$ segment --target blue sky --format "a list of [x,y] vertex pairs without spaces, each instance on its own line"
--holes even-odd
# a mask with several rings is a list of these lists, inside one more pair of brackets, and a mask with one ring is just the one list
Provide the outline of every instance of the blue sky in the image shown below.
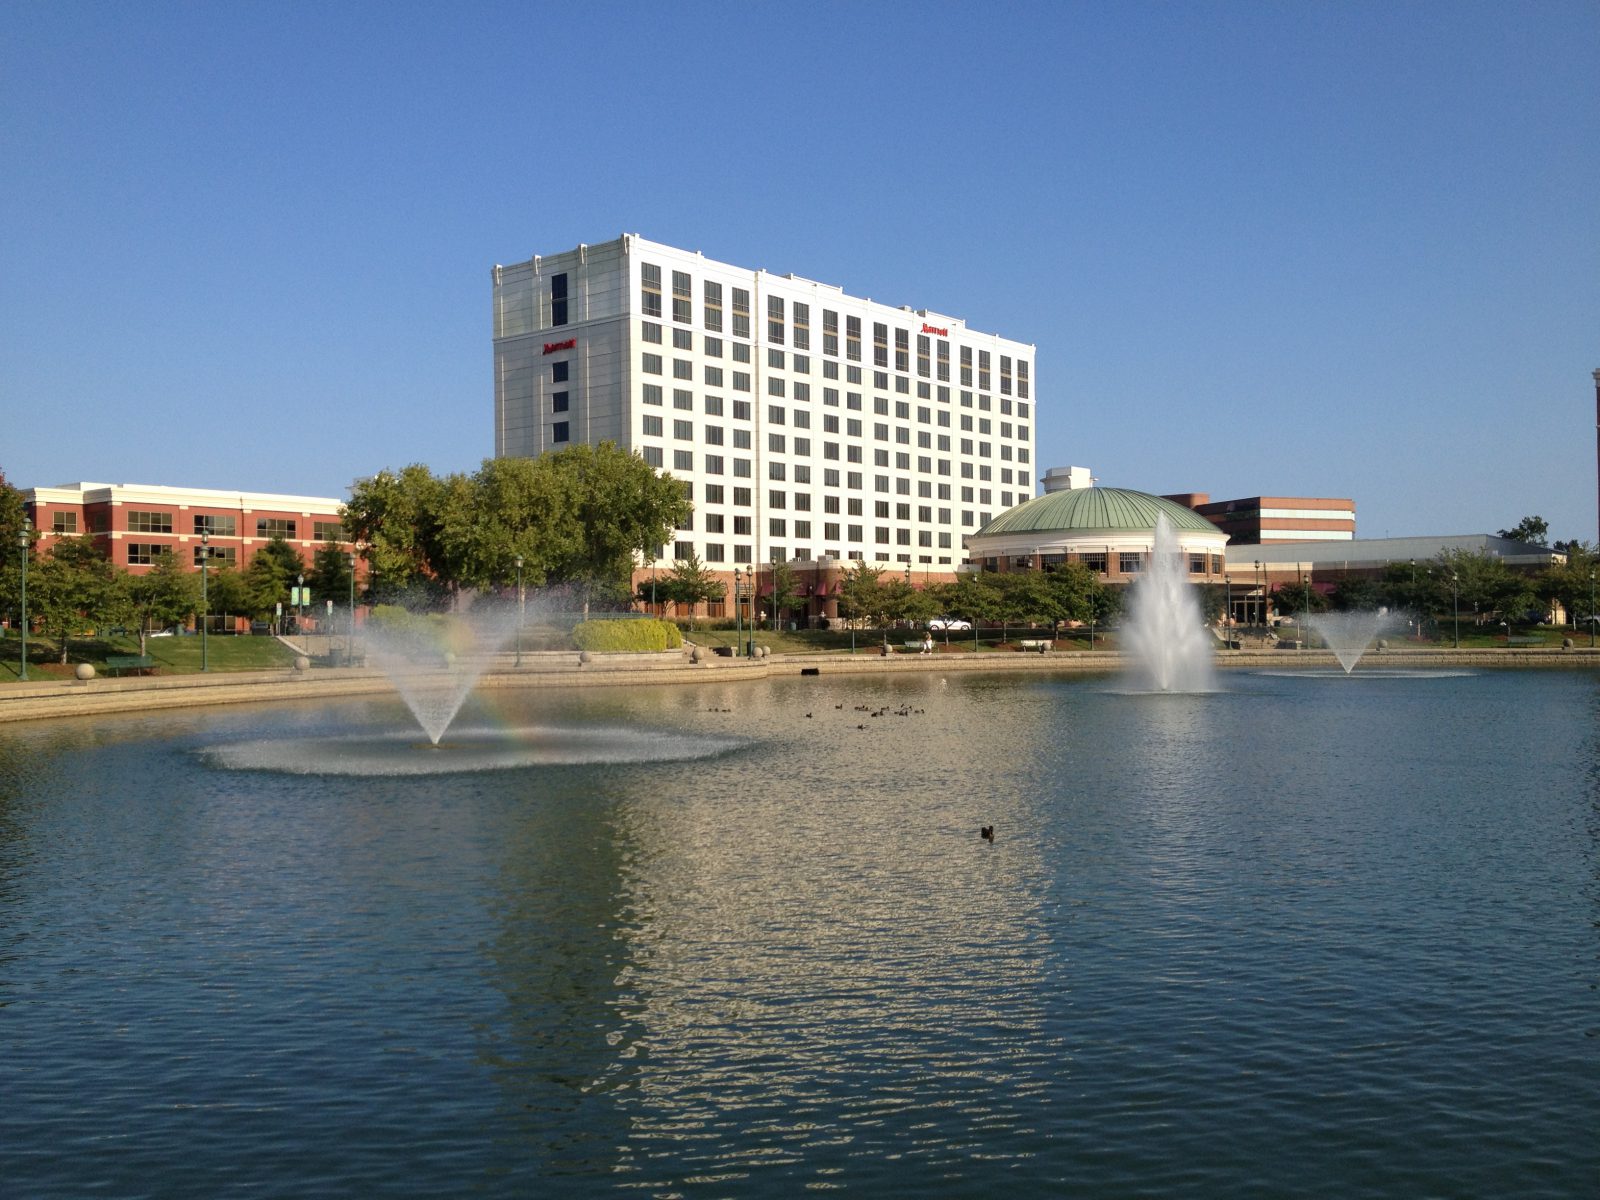
[[1362,537],[1490,531],[1539,512],[1557,537],[1596,538],[1593,369],[1600,367],[1600,7],[1592,3],[718,4],[58,4],[9,4],[0,20],[0,468],[21,487],[86,479],[341,495],[354,476],[419,460],[441,471],[470,469],[493,450],[489,267],[634,232],[736,264],[801,274],[1037,344],[1039,465],[1088,465],[1103,483],[1153,491],[1351,496]]

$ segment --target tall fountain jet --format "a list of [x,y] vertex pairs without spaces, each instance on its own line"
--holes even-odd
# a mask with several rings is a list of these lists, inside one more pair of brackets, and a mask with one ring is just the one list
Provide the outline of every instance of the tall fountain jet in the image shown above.
[[1188,578],[1176,538],[1165,515],[1157,516],[1151,557],[1142,578],[1133,588],[1130,619],[1125,638],[1136,671],[1142,676],[1148,690],[1162,692],[1206,692],[1216,690],[1212,641],[1204,626],[1195,591]]

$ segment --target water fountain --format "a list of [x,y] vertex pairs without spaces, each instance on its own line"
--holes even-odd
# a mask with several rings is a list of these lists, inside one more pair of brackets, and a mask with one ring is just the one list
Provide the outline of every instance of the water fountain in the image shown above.
[[1151,555],[1145,573],[1133,589],[1130,619],[1124,639],[1136,669],[1143,677],[1150,691],[1166,692],[1205,692],[1215,690],[1212,643],[1205,629],[1197,599],[1182,562],[1177,540],[1165,515],[1157,515]]
[[421,615],[398,610],[399,616],[369,621],[362,634],[368,661],[384,671],[434,747],[438,745],[480,677],[515,634],[518,614],[515,608],[494,609],[479,603],[456,615]]
[[1396,623],[1390,613],[1371,610],[1356,610],[1345,612],[1328,612],[1307,617],[1308,626],[1317,633],[1334,653],[1346,675],[1350,674],[1374,641]]

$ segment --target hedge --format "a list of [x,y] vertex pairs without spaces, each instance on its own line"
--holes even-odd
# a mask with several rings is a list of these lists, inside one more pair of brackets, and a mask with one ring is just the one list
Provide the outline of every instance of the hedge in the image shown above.
[[677,627],[666,621],[646,618],[625,620],[593,620],[580,622],[572,628],[572,639],[579,649],[600,652],[650,652],[679,648],[682,644],[682,636]]

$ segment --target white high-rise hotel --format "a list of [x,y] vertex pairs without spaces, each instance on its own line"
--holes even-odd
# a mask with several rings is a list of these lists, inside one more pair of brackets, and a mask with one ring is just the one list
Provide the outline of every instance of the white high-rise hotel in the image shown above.
[[630,234],[617,240],[493,269],[496,456],[534,456],[578,442],[614,441],[686,483],[696,508],[691,522],[660,554],[663,565],[695,551],[712,570],[782,560],[867,559],[947,574],[963,561],[962,539],[1002,511],[1033,496],[1034,435],[1033,346],[970,330],[960,319],[853,298],[834,285],[739,268]]

